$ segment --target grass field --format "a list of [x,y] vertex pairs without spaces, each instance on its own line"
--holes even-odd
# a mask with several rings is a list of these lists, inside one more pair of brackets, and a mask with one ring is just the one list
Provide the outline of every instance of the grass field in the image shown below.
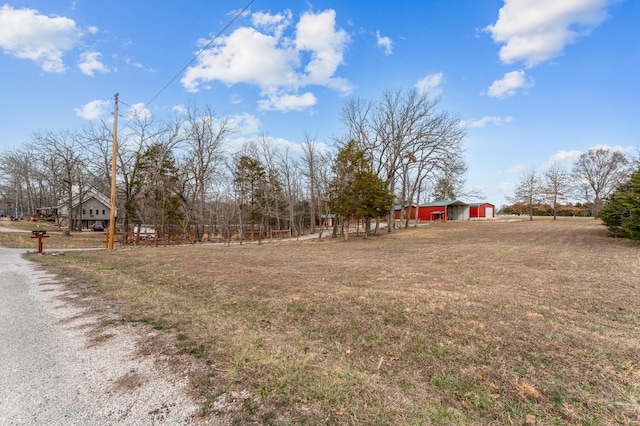
[[48,222],[42,222],[38,223],[24,220],[18,221],[11,221],[7,218],[1,218],[0,223],[0,245],[7,247],[18,248],[24,248],[36,251],[38,246],[37,239],[32,239],[31,230],[42,230],[46,231],[47,238],[43,238],[43,246],[45,251],[49,249],[90,248],[105,248],[105,236],[103,232],[92,232],[88,231],[78,232],[72,232],[70,237],[62,235],[64,230]]
[[[69,252],[64,256],[32,256],[50,269],[70,278],[66,284],[97,312],[108,310],[120,321],[149,324],[167,336],[175,353],[190,354],[194,390],[202,403],[202,418],[217,417],[224,424],[466,425],[485,424],[635,425],[640,424],[640,249],[623,240],[609,239],[600,222],[588,218],[507,222],[444,222],[368,239],[293,241],[262,244],[149,247],[95,252]],[[166,351],[149,339],[145,351]]]

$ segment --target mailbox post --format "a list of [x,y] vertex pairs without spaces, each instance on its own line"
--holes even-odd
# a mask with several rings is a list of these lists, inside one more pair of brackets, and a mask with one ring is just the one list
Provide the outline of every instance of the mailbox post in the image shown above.
[[38,252],[40,255],[43,251],[43,244],[42,239],[44,238],[48,238],[50,237],[46,235],[46,230],[32,230],[32,239],[37,238],[38,240]]

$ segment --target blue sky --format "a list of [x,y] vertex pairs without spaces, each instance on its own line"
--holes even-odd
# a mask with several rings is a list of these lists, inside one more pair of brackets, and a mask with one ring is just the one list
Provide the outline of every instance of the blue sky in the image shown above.
[[541,170],[555,158],[568,164],[581,153],[599,145],[633,153],[640,144],[637,127],[640,117],[640,0],[482,0],[359,2],[342,0],[305,2],[265,1],[247,1],[207,1],[170,2],[113,0],[109,2],[36,0],[0,3],[0,150],[23,145],[36,130],[80,130],[94,120],[111,120],[114,93],[120,93],[120,114],[126,119],[132,107],[167,120],[190,103],[202,107],[208,104],[217,115],[231,117],[238,127],[233,143],[238,144],[261,133],[293,148],[307,135],[330,144],[333,137],[342,134],[339,112],[349,95],[378,100],[385,90],[424,88],[441,95],[440,107],[459,117],[466,125],[467,187],[480,189],[487,201],[502,206],[525,169]]

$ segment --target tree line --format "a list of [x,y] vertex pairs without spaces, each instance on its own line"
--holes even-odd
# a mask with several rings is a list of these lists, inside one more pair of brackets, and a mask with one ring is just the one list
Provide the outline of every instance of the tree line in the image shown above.
[[[601,212],[612,200],[615,193],[632,178],[640,167],[640,156],[635,157],[607,148],[594,148],[580,155],[569,169],[558,162],[554,162],[542,173],[532,169],[525,172],[516,186],[513,195],[507,199],[514,204],[502,208],[505,213],[527,214],[532,221],[534,215],[562,216],[573,215],[590,216],[596,218],[601,217]],[[640,205],[640,198],[635,202]]]
[[[466,165],[463,159],[464,130],[459,119],[439,108],[439,99],[414,90],[398,90],[387,91],[377,100],[354,98],[348,100],[340,112],[344,132],[329,144],[317,141],[306,133],[297,150],[277,146],[272,139],[263,134],[235,149],[230,144],[236,131],[232,119],[217,116],[209,106],[190,105],[184,114],[163,122],[146,113],[135,114],[118,135],[117,168],[118,231],[129,231],[140,224],[161,231],[192,228],[199,237],[212,229],[227,234],[249,230],[261,235],[268,230],[291,229],[294,236],[316,231],[325,216],[336,215],[343,231],[351,221],[365,222],[366,234],[379,231],[380,220],[389,219],[388,232],[394,228],[394,205],[413,203],[446,195],[451,199],[464,194]],[[26,144],[0,153],[0,209],[34,217],[44,207],[66,205],[71,213],[74,198],[86,196],[91,189],[107,196],[110,192],[113,134],[110,124],[103,121],[78,130],[37,130]],[[71,232],[77,222],[70,217],[66,225]]]

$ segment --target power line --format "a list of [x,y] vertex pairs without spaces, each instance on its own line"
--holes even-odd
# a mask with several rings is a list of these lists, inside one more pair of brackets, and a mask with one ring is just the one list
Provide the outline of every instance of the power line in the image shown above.
[[255,0],[250,0],[243,9],[242,9],[234,16],[232,20],[227,23],[201,50],[177,73],[144,105],[147,107],[163,92],[207,49],[235,22],[239,17],[243,15],[246,10],[252,5]]

